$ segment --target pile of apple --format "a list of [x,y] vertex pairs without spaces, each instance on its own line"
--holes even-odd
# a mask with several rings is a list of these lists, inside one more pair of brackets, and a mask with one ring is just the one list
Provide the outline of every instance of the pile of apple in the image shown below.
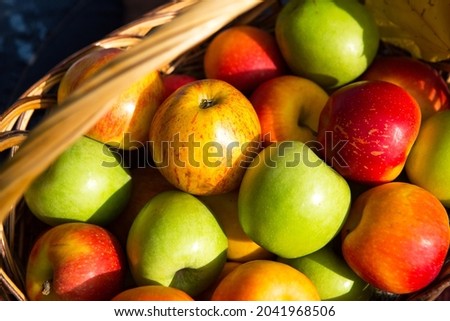
[[[26,272],[26,293],[30,300],[360,300],[372,298],[373,290],[401,296],[422,290],[436,280],[445,263],[450,243],[449,219],[446,208],[450,205],[450,96],[448,86],[439,73],[424,62],[411,57],[382,55],[377,27],[368,11],[356,0],[329,1],[291,0],[279,11],[273,33],[259,27],[247,25],[230,26],[212,37],[203,56],[204,76],[181,74],[164,75],[155,71],[123,93],[112,104],[109,113],[62,155],[33,183],[24,196],[30,211],[48,226],[31,251]],[[100,49],[73,63],[59,85],[58,100],[63,102],[82,82],[123,51],[119,49]],[[134,162],[124,157],[133,154]]]

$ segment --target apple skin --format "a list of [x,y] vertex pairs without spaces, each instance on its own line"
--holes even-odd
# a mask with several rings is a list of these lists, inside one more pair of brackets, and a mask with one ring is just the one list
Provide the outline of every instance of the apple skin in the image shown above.
[[423,121],[438,111],[446,110],[450,108],[450,96],[449,89],[446,83],[436,70],[429,65],[417,59],[406,56],[378,56],[360,78],[362,80],[381,80],[394,83],[407,90],[415,99],[419,104]]
[[215,195],[201,196],[198,197],[204,204],[208,206],[215,217],[221,226],[228,239],[227,259],[231,261],[242,262],[258,259],[273,259],[275,255],[269,252],[251,240],[245,233],[240,225],[238,211],[238,190],[227,193]]
[[277,141],[296,140],[306,142],[316,139],[318,128],[320,114],[327,101],[329,96],[325,90],[311,80],[301,77],[290,75],[283,75],[266,81],[256,88],[250,97],[250,100],[255,109],[261,124],[261,133],[264,146]]
[[42,221],[51,226],[67,222],[86,222],[104,226],[114,220],[126,206],[131,194],[132,180],[128,170],[123,167],[113,153],[103,144],[82,135],[74,144],[61,154],[55,162],[36,178],[24,194],[25,201],[33,214]]
[[287,141],[272,144],[261,151],[254,159],[246,171],[239,190],[238,209],[240,223],[245,233],[257,244],[280,257],[293,258],[309,254],[323,247],[338,233],[346,218],[350,207],[351,193],[349,186],[342,176],[321,160],[306,144],[296,141]]
[[138,167],[129,169],[132,181],[131,194],[127,204],[123,210],[111,223],[107,225],[108,230],[114,233],[124,246],[125,246],[129,231],[134,220],[140,211],[151,198],[162,192],[170,190],[175,190],[175,187],[166,180],[156,168],[148,166],[149,167]]
[[359,81],[342,87],[331,94],[329,99],[320,116],[318,138],[320,148],[319,153],[331,166],[347,179],[361,183],[376,184],[390,182],[397,178],[402,171],[411,148],[418,135],[421,123],[421,114],[419,106],[412,96],[404,89],[394,84],[383,81]]
[[348,265],[343,258],[338,255],[329,244],[319,250],[307,255],[301,257],[290,259],[286,259],[280,258],[279,261],[289,265],[297,269],[308,277],[315,285],[319,293],[321,300],[331,300],[354,301],[369,300],[373,293],[373,288],[366,282],[361,279]]
[[157,284],[174,287],[182,290],[191,296],[195,296],[205,290],[219,275],[226,261],[227,239],[216,219],[207,207],[193,195],[180,191],[167,191],[159,194],[151,199],[137,216],[130,229],[127,244],[127,252],[131,274],[138,285],[144,285]]
[[[111,107],[106,113],[86,134],[87,136],[117,148],[128,149],[143,147],[147,141],[149,127],[154,114],[156,110],[162,101],[164,92],[164,85],[159,71],[154,71],[149,73],[139,81],[132,83],[128,89],[118,94],[116,98],[110,103]],[[64,102],[76,89],[82,85],[97,72],[107,64],[123,52],[123,50],[116,48],[106,48],[97,50],[87,54],[71,65],[62,78],[57,93],[58,104]]]
[[226,276],[237,267],[241,265],[244,262],[230,261],[226,261],[224,266],[221,272],[214,282],[204,291],[202,293],[195,297],[195,300],[200,301],[210,301],[213,293],[224,277]]
[[199,80],[195,77],[187,74],[166,74],[168,75],[163,75],[162,78],[164,89],[163,100],[164,100],[169,96],[176,90],[186,84],[194,81]]
[[243,263],[236,267],[223,278],[217,286],[212,295],[211,301],[321,301],[318,292],[314,284],[303,273],[288,265],[280,262],[268,260],[255,260]]
[[267,80],[285,74],[286,72],[286,65],[280,52],[274,36],[270,33],[258,27],[247,25],[237,25],[225,29],[215,36],[208,46],[205,53],[204,60],[204,70],[206,78],[223,80],[229,83],[245,94],[252,92],[258,85]]
[[189,83],[183,86],[165,100],[158,109],[154,117],[149,134],[152,156],[156,166],[167,180],[178,189],[197,195],[207,195],[225,193],[237,188],[245,171],[246,165],[259,150],[261,129],[258,117],[250,101],[237,89],[224,81],[213,79],[204,79]]
[[147,285],[143,286],[140,286],[124,290],[112,298],[112,301],[194,301],[194,299],[182,290],[176,288],[159,285]]
[[410,183],[398,182],[391,182],[374,187],[360,195],[353,204],[348,218],[342,230],[342,253],[347,263],[360,277],[378,289],[396,294],[405,294],[415,292],[429,285],[438,275],[444,263],[448,251],[450,239],[449,219],[445,208],[434,195],[424,189]]
[[[36,241],[29,256],[26,272],[26,292],[29,300],[66,300],[73,301],[108,300],[123,290],[127,265],[124,251],[115,236],[105,229],[97,225],[85,223],[65,223],[51,228],[42,234]],[[49,294],[43,294],[44,284],[48,282]]]
[[310,79],[326,89],[334,89],[351,82],[363,73],[371,63],[376,55],[380,39],[377,25],[368,10],[357,0],[320,1],[314,0],[292,0],[287,2],[278,14],[275,26],[275,36],[283,57],[294,74]]
[[450,160],[450,111],[446,110],[435,114],[425,121],[414,144],[406,162],[405,169],[408,177],[411,182],[426,189],[435,195],[446,207],[450,207],[450,188],[449,184],[450,176],[450,169],[448,165]]

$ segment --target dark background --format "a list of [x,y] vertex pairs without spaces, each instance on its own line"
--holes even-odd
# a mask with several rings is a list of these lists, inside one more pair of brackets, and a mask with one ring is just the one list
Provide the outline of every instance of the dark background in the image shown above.
[[73,0],[0,0],[0,114],[8,107],[17,100],[20,95],[49,71],[54,66],[67,57],[93,42],[101,39],[107,34],[119,27],[137,18],[147,12],[161,5],[171,1],[165,0]]

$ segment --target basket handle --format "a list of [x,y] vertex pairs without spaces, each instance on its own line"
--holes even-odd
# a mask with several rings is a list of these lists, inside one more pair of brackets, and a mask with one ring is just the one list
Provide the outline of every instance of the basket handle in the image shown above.
[[234,19],[259,4],[263,0],[244,0],[238,1],[220,0],[196,2],[171,21],[163,25],[137,45],[119,55],[92,78],[77,90],[63,103],[57,108],[53,109],[51,114],[32,130],[13,158],[6,162],[0,171],[0,221],[4,220],[12,207],[16,204],[33,180],[41,173],[66,149],[72,144],[84,133],[88,131],[107,110],[107,103],[114,97],[114,93],[124,90],[130,82],[138,80],[150,71],[159,69],[185,52],[206,39]]

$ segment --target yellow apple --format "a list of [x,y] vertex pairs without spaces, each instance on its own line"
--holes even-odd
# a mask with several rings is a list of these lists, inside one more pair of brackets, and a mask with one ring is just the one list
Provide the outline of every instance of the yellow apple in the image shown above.
[[244,232],[239,222],[238,211],[238,191],[233,191],[231,192],[217,195],[199,196],[199,199],[208,206],[222,227],[228,239],[228,245],[227,256],[228,260],[240,262],[244,262],[257,259],[269,259],[274,257],[274,255],[251,240]]

